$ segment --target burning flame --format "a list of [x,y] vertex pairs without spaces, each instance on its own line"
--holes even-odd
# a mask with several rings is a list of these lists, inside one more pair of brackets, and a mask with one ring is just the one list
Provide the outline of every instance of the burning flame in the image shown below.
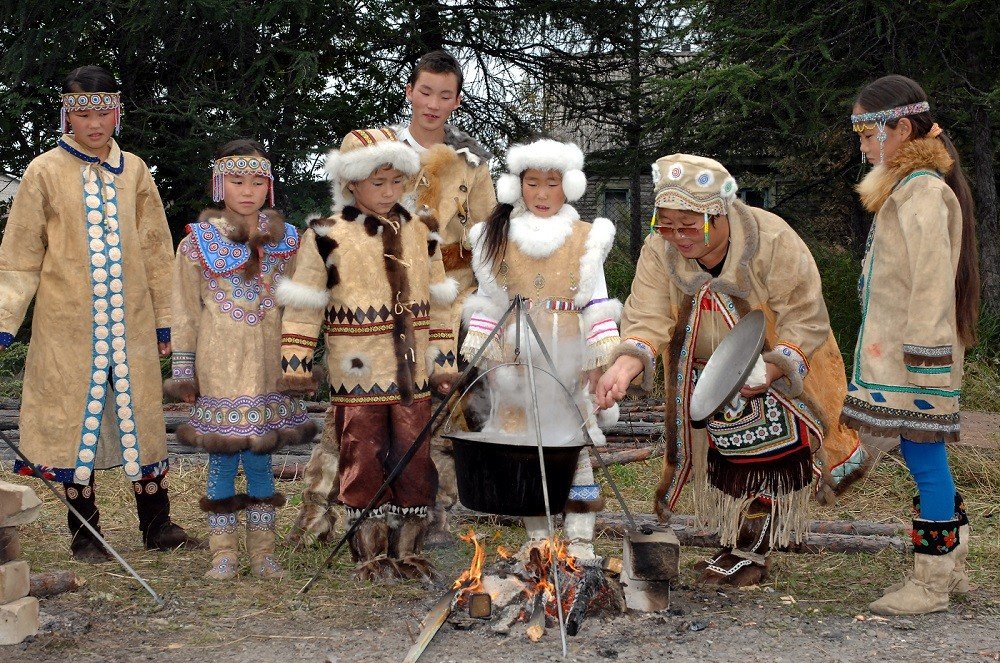
[[[567,540],[557,537],[553,540],[546,540],[539,543],[530,550],[528,559],[524,561],[523,569],[530,573],[535,582],[531,584],[525,577],[524,596],[530,598],[540,593],[544,596],[547,613],[555,616],[557,609],[555,602],[556,593],[553,578],[553,562],[556,569],[561,573],[560,580],[574,576],[581,576],[583,571],[577,564],[577,560],[567,552]],[[474,552],[470,566],[459,577],[453,585],[453,589],[460,590],[459,604],[463,605],[470,595],[485,591],[482,576],[486,555],[486,551],[474,530],[470,528],[466,534],[460,535],[460,539],[474,545]],[[571,607],[576,591],[575,584],[570,582],[570,586],[561,586],[561,600],[565,612]],[[498,556],[504,560],[510,560],[516,556],[501,544],[496,550]]]
[[459,537],[462,541],[474,543],[474,554],[470,568],[463,572],[453,585],[453,589],[458,589],[463,588],[467,592],[474,592],[482,590],[482,570],[485,559],[485,550],[480,544],[477,536],[471,527],[468,533]]

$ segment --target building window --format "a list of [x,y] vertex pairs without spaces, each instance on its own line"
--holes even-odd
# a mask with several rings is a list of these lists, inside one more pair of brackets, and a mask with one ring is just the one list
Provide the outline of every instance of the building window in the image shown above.
[[630,212],[629,189],[604,189],[603,215],[612,221],[616,226],[627,225],[630,218]]
[[768,209],[772,206],[770,189],[741,189],[738,194],[739,198],[748,205],[759,208]]

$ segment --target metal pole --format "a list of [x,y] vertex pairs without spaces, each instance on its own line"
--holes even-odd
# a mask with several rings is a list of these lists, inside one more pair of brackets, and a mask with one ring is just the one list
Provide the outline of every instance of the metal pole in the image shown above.
[[4,432],[0,430],[0,437],[6,444],[32,471],[68,509],[113,556],[129,574],[133,576],[138,582],[152,597],[158,606],[162,606],[164,601],[150,586],[122,557],[103,537],[100,533],[54,486],[7,436]]
[[[540,468],[543,495],[549,539],[549,554],[556,597],[557,616],[559,624],[563,658],[567,657],[567,639],[566,626],[562,606],[557,557],[555,553],[555,540],[547,481],[540,421],[540,416],[538,408],[538,394],[536,388],[531,342],[532,333],[525,337],[530,396]],[[522,300],[519,296],[516,300],[518,321],[524,312]],[[526,313],[524,316],[534,333],[538,334]],[[553,366],[553,373],[558,374]],[[541,347],[541,340],[537,339]]]

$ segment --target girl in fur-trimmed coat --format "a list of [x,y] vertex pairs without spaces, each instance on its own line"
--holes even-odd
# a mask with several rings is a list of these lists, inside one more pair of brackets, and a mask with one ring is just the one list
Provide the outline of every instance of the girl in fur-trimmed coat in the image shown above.
[[[311,441],[317,431],[300,400],[275,391],[281,372],[280,338],[282,317],[276,305],[275,288],[291,267],[298,247],[298,231],[273,210],[262,210],[270,188],[272,174],[262,146],[254,141],[236,140],[222,147],[215,162],[213,177],[214,198],[226,206],[221,210],[207,210],[179,244],[174,267],[173,376],[165,385],[167,393],[194,405],[190,421],[177,428],[178,441],[209,452],[209,474],[206,497],[200,503],[209,516],[212,565],[205,577],[228,580],[237,574],[237,512],[246,509],[246,541],[252,572],[259,577],[279,578],[285,575],[274,558],[275,508],[284,504],[284,496],[275,491],[270,455],[283,445]],[[247,494],[235,493],[235,478],[241,462],[247,478]]]
[[960,438],[959,405],[965,348],[975,343],[979,290],[973,201],[954,147],[946,133],[933,121],[926,94],[915,81],[896,75],[883,77],[861,90],[851,120],[860,137],[863,157],[876,165],[857,188],[864,205],[875,217],[867,243],[859,287],[862,317],[849,390],[841,416],[848,425],[877,435],[901,438],[901,452],[918,488],[913,518],[914,572],[905,582],[891,587],[869,607],[878,614],[924,614],[948,609],[949,593],[969,591],[965,568],[970,532],[961,496],[956,492],[944,443]]
[[[510,148],[507,159],[510,171],[497,182],[500,204],[488,220],[470,230],[472,265],[480,288],[466,302],[465,313],[470,325],[460,352],[468,361],[477,353],[508,307],[511,298],[518,294],[530,301],[530,315],[554,361],[560,382],[572,393],[581,415],[588,416],[593,407],[588,391],[619,341],[617,322],[622,304],[608,296],[603,267],[614,240],[615,228],[608,219],[599,218],[590,223],[583,222],[574,208],[566,202],[580,199],[586,188],[581,150],[574,144],[545,139]],[[600,486],[595,482],[588,452],[581,451],[565,511],[564,532],[569,541],[568,553],[582,559],[594,559],[593,541],[596,512],[603,508]],[[508,433],[523,433],[532,425],[523,396],[529,389],[525,373],[508,366],[495,374],[491,389],[493,405],[488,429],[494,425]],[[555,434],[576,432],[576,419],[561,390],[545,386],[546,377],[539,377],[543,387],[537,395],[549,421],[556,421]],[[512,319],[483,354],[497,362],[513,362],[515,323]],[[525,517],[529,547],[548,538],[547,517]],[[587,432],[600,444],[605,438],[592,418]],[[617,407],[601,415],[601,423],[612,423],[617,417]],[[554,394],[550,400],[543,392]]]

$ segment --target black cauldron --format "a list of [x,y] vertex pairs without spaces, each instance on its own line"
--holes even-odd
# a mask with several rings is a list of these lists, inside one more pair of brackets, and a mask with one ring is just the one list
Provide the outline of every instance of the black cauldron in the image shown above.
[[[537,446],[532,444],[508,444],[495,441],[505,436],[488,433],[454,432],[443,435],[453,443],[459,499],[465,507],[480,512],[513,516],[545,516],[545,508]],[[570,446],[544,446],[543,451],[551,513],[556,514],[563,512],[569,493],[582,445]]]

